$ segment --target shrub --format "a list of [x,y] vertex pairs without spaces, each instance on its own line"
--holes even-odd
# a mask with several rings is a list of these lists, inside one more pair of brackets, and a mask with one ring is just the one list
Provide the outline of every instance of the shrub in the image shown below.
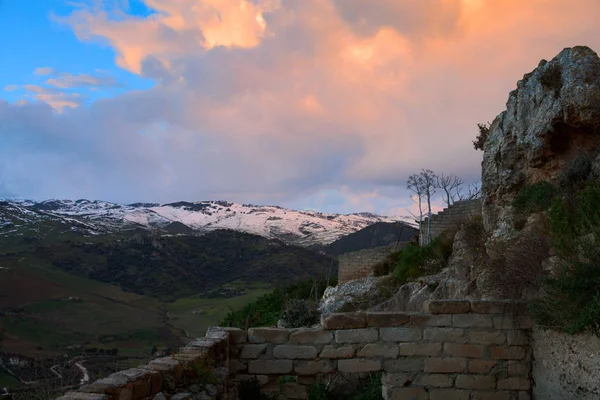
[[479,123],[477,124],[479,132],[479,133],[475,141],[472,142],[475,149],[476,150],[483,150],[484,148],[485,143],[486,143],[489,136],[490,130],[490,125],[489,123],[483,124],[485,123]]
[[586,154],[581,154],[566,164],[565,167],[561,170],[557,180],[559,186],[569,191],[573,191],[581,188],[582,184],[586,182],[590,176],[592,165],[592,158]]
[[373,270],[374,276],[378,277],[383,276],[390,274],[393,270],[393,268],[397,263],[402,253],[402,249],[389,254],[385,259],[377,263],[373,266]]
[[281,318],[284,322],[286,327],[291,328],[307,327],[319,323],[320,314],[317,308],[317,304],[315,301],[307,299],[292,299],[289,300],[285,310],[281,313]]
[[238,398],[241,400],[273,400],[277,398],[275,395],[270,396],[262,393],[260,383],[256,377],[240,382],[238,389]]
[[434,273],[445,267],[452,251],[453,239],[453,233],[447,232],[432,240],[431,244],[427,246],[420,246],[410,243],[405,246],[399,256],[394,271],[394,275],[399,282],[403,283],[411,279],[427,274]]
[[531,185],[524,186],[514,198],[512,204],[515,209],[520,213],[529,214],[546,210],[550,207],[553,199],[557,193],[555,186],[545,180]]

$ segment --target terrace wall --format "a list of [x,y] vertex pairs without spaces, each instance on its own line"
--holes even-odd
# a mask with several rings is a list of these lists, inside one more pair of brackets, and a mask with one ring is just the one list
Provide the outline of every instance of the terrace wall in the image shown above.
[[[432,215],[430,228],[432,240],[437,237],[447,229],[451,229],[472,217],[481,216],[481,199],[475,199],[473,200],[459,201],[446,208],[440,212]],[[422,222],[422,228],[419,235],[419,243],[422,244],[426,241],[428,218],[424,218]]]
[[[453,300],[431,302],[428,306],[429,313],[386,312],[330,314],[322,317],[321,327],[296,329],[252,328],[247,331],[233,328],[210,328],[205,337],[190,343],[176,355],[151,361],[148,365],[114,374],[64,396],[60,400],[83,400],[152,399],[155,394],[180,382],[186,367],[206,356],[216,360],[215,373],[219,378],[218,391],[210,395],[212,399],[237,399],[237,383],[250,379],[258,379],[264,392],[277,393],[282,399],[307,399],[310,385],[318,380],[341,374],[360,374],[382,371],[382,394],[385,399],[468,400],[525,400],[531,397],[531,350],[529,340],[532,325],[522,303]],[[279,383],[282,376],[295,376],[295,382]]]
[[343,254],[338,257],[339,264],[338,269],[338,284],[340,284],[352,280],[365,278],[369,276],[373,273],[373,266],[377,263],[385,259],[394,249],[395,245],[391,246],[383,246],[361,250]]

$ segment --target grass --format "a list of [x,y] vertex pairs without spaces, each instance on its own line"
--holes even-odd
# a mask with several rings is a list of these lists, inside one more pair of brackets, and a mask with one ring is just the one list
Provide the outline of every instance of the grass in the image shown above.
[[20,381],[14,377],[10,375],[1,369],[0,370],[0,388],[9,387],[16,387],[20,386]]

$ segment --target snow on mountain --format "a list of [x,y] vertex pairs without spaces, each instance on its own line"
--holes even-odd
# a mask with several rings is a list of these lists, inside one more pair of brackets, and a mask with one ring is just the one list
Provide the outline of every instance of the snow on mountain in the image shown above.
[[182,202],[166,204],[140,203],[125,205],[101,201],[79,200],[50,200],[39,202],[27,200],[0,200],[0,236],[4,234],[10,225],[32,222],[43,218],[73,225],[73,229],[86,230],[91,234],[136,228],[167,230],[171,224],[178,223],[200,232],[219,229],[231,229],[259,235],[270,238],[276,238],[298,245],[327,244],[376,222],[410,221],[403,217],[388,217],[367,213],[343,214],[327,214],[311,211],[291,210],[276,206],[260,206],[219,201]]

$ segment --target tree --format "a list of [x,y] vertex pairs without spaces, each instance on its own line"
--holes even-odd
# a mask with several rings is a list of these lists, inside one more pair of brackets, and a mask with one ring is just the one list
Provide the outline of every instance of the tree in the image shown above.
[[[411,199],[417,204],[419,211],[419,232],[422,232],[423,206],[422,201],[425,194],[425,187],[424,182],[420,174],[413,174],[408,177],[407,183],[407,189],[414,193],[414,196],[411,196]],[[414,198],[416,195],[416,199]]]
[[481,197],[481,184],[480,182],[476,182],[474,183],[470,183],[467,187],[467,193],[461,193],[462,187],[457,188],[457,196],[459,201],[477,199]]
[[443,174],[436,176],[435,187],[441,189],[444,193],[442,197],[444,203],[448,206],[453,204],[459,198],[458,194],[461,186],[465,183],[460,177],[452,174],[447,175]]
[[484,148],[485,143],[486,143],[489,136],[490,130],[490,125],[492,125],[488,122],[489,123],[478,123],[477,125],[479,130],[479,134],[476,138],[476,140],[472,142],[475,149],[478,150],[483,150]]
[[425,190],[425,196],[427,201],[428,213],[427,236],[426,244],[429,245],[431,242],[431,233],[430,229],[431,221],[431,197],[435,194],[435,190],[436,174],[432,171],[427,169],[423,169],[419,174],[422,180]]

